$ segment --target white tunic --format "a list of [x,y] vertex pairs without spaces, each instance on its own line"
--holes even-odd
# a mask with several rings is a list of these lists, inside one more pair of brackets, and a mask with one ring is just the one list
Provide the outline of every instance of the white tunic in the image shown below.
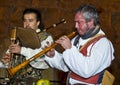
[[4,63],[0,61],[0,68],[7,68],[8,67],[6,63],[5,65]]
[[[51,67],[56,68],[63,71],[67,72],[68,71],[72,71],[78,75],[82,77],[87,78],[92,76],[98,73],[99,73],[105,69],[110,66],[111,62],[114,58],[113,52],[114,54],[114,49],[112,43],[106,38],[101,38],[100,40],[95,43],[93,47],[92,46],[91,44],[87,49],[87,57],[84,57],[82,53],[80,53],[78,48],[73,45],[72,44],[72,48],[71,49],[67,49],[62,53],[64,54],[58,53],[59,52],[55,51],[55,56],[52,58],[48,58],[50,57],[45,56],[45,60],[49,63]],[[70,77],[69,82],[71,85],[77,83],[88,84],[84,82],[78,81],[71,78]],[[84,39],[80,38],[79,40],[78,47],[83,45],[91,38],[87,39]],[[101,29],[100,32],[97,34],[104,34],[104,33]],[[72,43],[73,44],[73,43],[75,39],[76,38],[73,38]],[[90,51],[91,46],[92,48]],[[93,85],[91,84],[89,84],[89,85]]]
[[[45,48],[43,47],[47,46],[46,42],[52,43],[53,41],[53,40],[52,36],[49,35],[46,39],[41,42],[41,47],[39,48],[38,49],[34,49],[23,47],[21,47],[21,53],[20,54],[25,56],[26,59],[28,59],[32,57],[36,54],[42,51],[42,49],[41,48]],[[45,56],[44,58],[44,54],[43,56],[38,58],[35,60],[31,62],[30,63],[31,66],[38,69],[45,69],[49,68],[49,67],[45,61],[44,60]],[[7,68],[8,67],[8,63],[6,64],[2,64],[4,63],[0,62],[0,68]],[[36,32],[40,32],[40,29],[37,29]],[[6,53],[9,53],[9,49],[8,49]]]

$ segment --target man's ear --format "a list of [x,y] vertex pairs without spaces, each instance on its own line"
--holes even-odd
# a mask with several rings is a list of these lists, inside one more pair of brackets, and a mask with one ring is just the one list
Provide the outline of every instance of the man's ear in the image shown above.
[[40,21],[37,21],[37,26],[41,25],[40,24]]
[[89,28],[95,27],[94,26],[94,19],[91,19],[88,23]]

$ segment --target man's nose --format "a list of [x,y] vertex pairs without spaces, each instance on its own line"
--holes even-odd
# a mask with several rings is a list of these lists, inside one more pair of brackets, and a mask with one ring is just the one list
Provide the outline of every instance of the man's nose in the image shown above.
[[27,29],[29,27],[29,23],[26,23],[25,26]]
[[27,21],[26,26],[29,26],[29,22],[28,23]]
[[78,24],[76,22],[75,27],[76,28],[78,28]]

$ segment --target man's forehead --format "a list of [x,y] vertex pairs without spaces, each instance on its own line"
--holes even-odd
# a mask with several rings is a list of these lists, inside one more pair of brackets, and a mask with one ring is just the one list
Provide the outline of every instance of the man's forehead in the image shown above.
[[28,13],[30,14],[26,14],[25,13],[24,18],[36,18],[36,14],[32,13]]
[[76,13],[74,20],[76,21],[85,20],[85,19],[79,11],[78,13]]

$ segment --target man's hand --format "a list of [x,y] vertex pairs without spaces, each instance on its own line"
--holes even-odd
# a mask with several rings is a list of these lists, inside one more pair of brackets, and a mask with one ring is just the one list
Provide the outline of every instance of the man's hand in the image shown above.
[[54,57],[55,53],[55,49],[52,49],[45,54],[49,57]]
[[61,45],[64,49],[70,49],[72,46],[70,39],[66,36],[63,36],[61,37],[55,42]]
[[[55,49],[54,48],[52,49],[45,54],[46,56],[50,57],[54,57],[55,53]],[[47,45],[44,49],[43,47],[43,51],[46,47],[50,47],[52,43],[47,42]]]
[[5,54],[5,56],[2,56],[4,57],[0,60],[5,64],[7,64],[10,60],[10,53],[6,53],[8,54]]
[[21,48],[18,44],[13,44],[9,46],[9,52],[11,53],[15,53],[20,54]]

